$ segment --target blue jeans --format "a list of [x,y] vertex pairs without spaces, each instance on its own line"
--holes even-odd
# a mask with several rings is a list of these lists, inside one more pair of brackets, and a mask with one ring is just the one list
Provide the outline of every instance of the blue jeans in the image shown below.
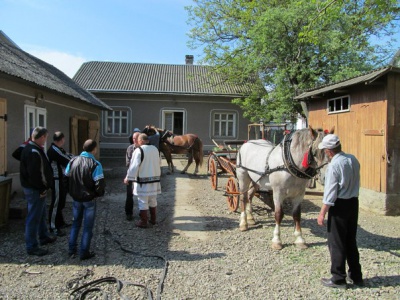
[[81,239],[80,250],[80,256],[87,254],[90,250],[90,245],[93,234],[93,230],[94,226],[96,211],[96,201],[94,200],[87,202],[80,202],[73,200],[73,222],[70,234],[69,245],[69,253],[77,253],[77,241],[80,229],[82,225],[82,219],[83,221],[83,230]]
[[33,250],[38,248],[38,241],[37,236],[41,240],[45,239],[49,236],[49,232],[47,227],[46,214],[46,197],[40,197],[39,190],[28,188],[23,188],[24,193],[27,201],[28,211],[25,226],[25,235],[26,247],[27,251]]

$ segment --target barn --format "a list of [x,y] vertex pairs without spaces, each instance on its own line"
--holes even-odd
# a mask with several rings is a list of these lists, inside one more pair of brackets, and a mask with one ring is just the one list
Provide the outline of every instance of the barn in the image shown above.
[[335,132],[341,140],[344,152],[353,154],[360,160],[361,168],[360,207],[384,215],[400,215],[400,103],[400,68],[393,66],[387,66],[348,80],[306,91],[295,97],[295,100],[301,101],[304,110],[308,116],[308,123],[314,127],[321,127],[325,129],[335,126]]

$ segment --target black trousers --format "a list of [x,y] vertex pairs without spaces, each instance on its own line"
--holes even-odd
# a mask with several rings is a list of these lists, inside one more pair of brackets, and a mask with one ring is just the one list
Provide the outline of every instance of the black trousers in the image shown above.
[[352,280],[357,281],[362,280],[362,275],[361,266],[359,262],[359,253],[356,240],[358,219],[359,205],[358,198],[352,198],[350,199],[338,199],[335,201],[335,205],[329,208],[327,225],[328,235],[328,243],[331,259],[331,272],[332,276],[331,280],[336,283],[344,283],[346,278],[346,260],[348,265],[348,275]]
[[133,189],[132,181],[129,181],[127,186],[125,208],[126,215],[133,215],[133,205],[134,207],[133,198]]
[[62,210],[65,208],[67,191],[65,185],[63,181],[58,179],[54,179],[55,183],[54,187],[52,190],[52,198],[49,209],[49,219],[50,229],[52,230],[61,228],[65,223],[64,216],[63,218]]

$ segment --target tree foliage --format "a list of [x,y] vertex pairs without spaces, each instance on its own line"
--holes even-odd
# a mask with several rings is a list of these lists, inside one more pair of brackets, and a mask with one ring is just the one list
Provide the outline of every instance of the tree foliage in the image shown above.
[[[214,72],[222,72],[232,83],[243,84],[256,74],[266,89],[256,90],[250,95],[234,101],[244,109],[246,117],[254,121],[264,120],[271,121],[294,120],[301,111],[301,106],[292,99],[300,91],[352,77],[376,67],[389,60],[388,54],[393,53],[390,44],[378,46],[371,44],[371,37],[392,36],[396,30],[399,18],[398,0],[231,0],[192,0],[196,4],[186,8],[189,14],[189,22],[192,26],[190,46],[194,48],[203,47],[204,55],[201,61],[215,68]],[[264,105],[259,105],[261,98]]]

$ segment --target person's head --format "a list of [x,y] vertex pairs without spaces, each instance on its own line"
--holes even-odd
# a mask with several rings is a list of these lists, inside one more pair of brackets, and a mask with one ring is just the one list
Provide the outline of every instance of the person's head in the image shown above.
[[[129,140],[130,144],[134,144],[133,137],[134,134],[137,133],[141,133],[141,130],[138,128],[134,128],[133,132],[131,136],[129,136]],[[136,145],[135,146],[136,148]]]
[[39,127],[37,127],[33,129],[31,137],[33,142],[42,147],[44,147],[45,144],[48,136],[48,131],[46,128],[38,126]]
[[97,145],[96,141],[89,139],[88,140],[87,139],[83,145],[83,150],[90,153],[95,154],[97,150]]
[[54,133],[53,137],[53,141],[56,145],[60,147],[64,145],[65,141],[65,138],[64,134],[60,131],[58,131]]
[[141,145],[145,145],[149,143],[149,140],[147,135],[143,133],[141,133],[140,135],[139,133],[138,139],[138,143],[141,147]]
[[138,138],[140,134],[140,132],[135,132],[132,136],[133,143],[135,147],[139,147],[140,146],[138,142]]
[[340,140],[337,135],[333,134],[327,134],[323,139],[321,143],[319,143],[318,148],[324,150],[326,154],[330,159],[336,154],[340,152],[341,152],[341,144]]

